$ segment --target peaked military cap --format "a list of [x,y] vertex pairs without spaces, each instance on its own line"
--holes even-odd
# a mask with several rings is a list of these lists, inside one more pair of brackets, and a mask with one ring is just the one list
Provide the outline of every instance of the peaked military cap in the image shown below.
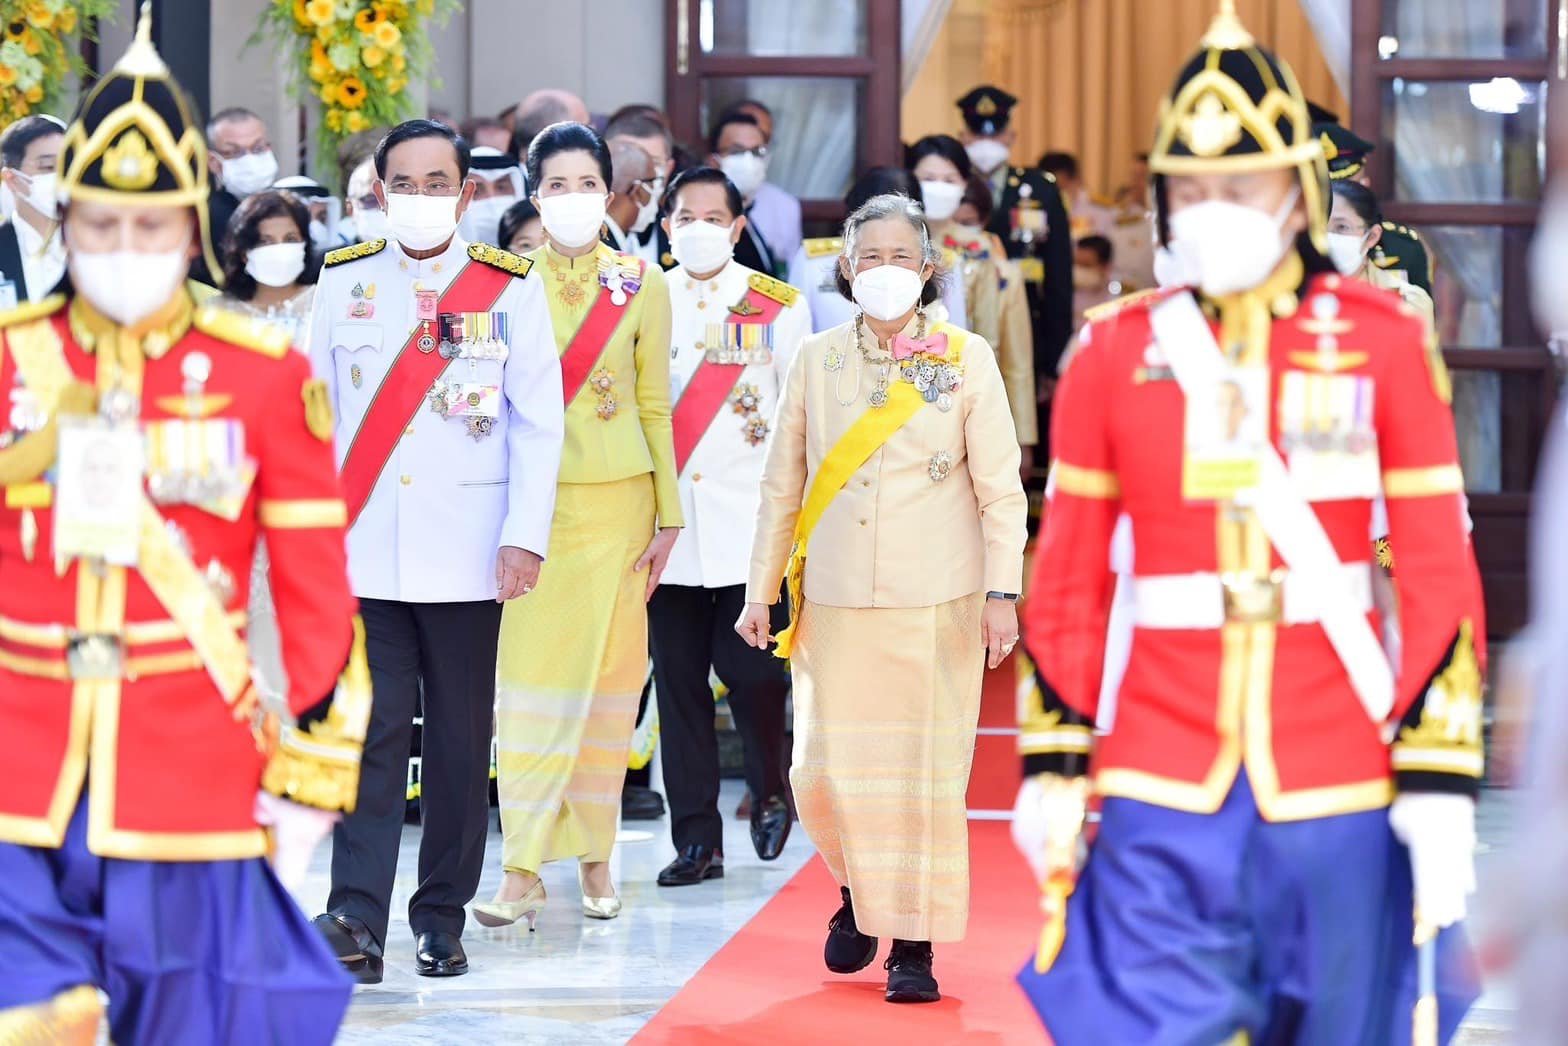
[[210,273],[222,273],[212,249],[208,217],[209,175],[205,133],[192,104],[151,42],[150,4],[144,3],[134,41],[109,73],[91,89],[65,133],[59,161],[59,192],[62,199],[130,204],[191,206],[197,213],[201,246]]
[[1259,45],[1236,15],[1234,0],[1221,0],[1221,7],[1200,44],[1200,49],[1185,65],[1162,104],[1149,164],[1157,180],[1170,175],[1234,173],[1293,168],[1298,174],[1312,240],[1320,251],[1326,250],[1327,173],[1320,139],[1314,134],[1306,100],[1289,66]]
[[1008,126],[1011,109],[1017,104],[1018,98],[992,85],[983,85],[973,89],[957,101],[966,125],[975,134],[990,136],[1000,133]]
[[1339,123],[1316,123],[1313,128],[1322,145],[1330,180],[1340,180],[1357,176],[1364,168],[1368,154],[1375,150],[1376,146]]

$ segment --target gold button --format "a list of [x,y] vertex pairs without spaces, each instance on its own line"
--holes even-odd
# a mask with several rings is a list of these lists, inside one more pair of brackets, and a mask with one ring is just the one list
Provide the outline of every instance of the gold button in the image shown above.
[[696,482],[700,482],[702,478],[702,473],[694,473],[692,477],[694,483]]
[[405,486],[411,485],[412,481],[412,477],[408,475],[402,475],[400,478],[400,482]]
[[859,525],[863,527],[867,525],[867,520],[862,519],[858,521]]

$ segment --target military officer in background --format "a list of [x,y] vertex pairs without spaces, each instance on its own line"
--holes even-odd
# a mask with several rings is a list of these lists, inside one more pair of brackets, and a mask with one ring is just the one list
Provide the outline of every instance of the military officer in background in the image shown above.
[[720,170],[693,167],[677,176],[668,189],[666,229],[680,267],[669,279],[672,312],[671,373],[675,452],[685,525],[649,607],[650,636],[662,734],[664,775],[677,858],[658,875],[660,886],[690,885],[723,876],[723,825],[718,809],[719,769],[710,668],[728,688],[728,703],[744,746],[753,846],[763,861],[778,858],[791,825],[782,766],[788,669],[766,651],[750,648],[731,627],[743,608],[750,555],[748,527],[757,517],[765,446],[789,362],[799,342],[811,333],[810,315],[798,289],[732,260],[746,220],[741,194]]
[[[1049,394],[1060,357],[1072,333],[1072,315],[1074,246],[1066,209],[1054,176],[1036,169],[1010,165],[1009,159],[1017,131],[1010,126],[1011,112],[1018,99],[997,87],[983,84],[957,101],[965,127],[960,135],[976,171],[988,180],[996,204],[987,230],[998,236],[1024,278],[1028,295],[1035,348],[1035,372],[1040,377],[1041,393]],[[1048,406],[1042,404],[1039,431],[1047,430]]]
[[[138,1043],[253,1041],[328,1044],[335,1036],[352,988],[279,880],[297,883],[339,811],[352,810],[371,692],[343,554],[344,506],[332,459],[330,408],[306,361],[273,329],[193,302],[183,282],[193,258],[214,263],[207,220],[210,175],[200,123],[151,42],[147,10],[131,48],[88,95],[61,143],[58,182],[71,290],[0,316],[0,489],[0,743],[9,771],[0,799],[0,948],[11,966],[0,984],[0,1041],[95,1043],[107,992],[109,1039]],[[262,715],[243,637],[252,558],[263,535],[271,552],[278,627],[290,686],[283,706]]]
[[404,811],[408,753],[416,702],[424,700],[420,801],[424,820],[417,887],[408,905],[418,974],[449,977],[468,971],[459,934],[480,876],[485,842],[497,640],[503,602],[526,595],[536,583],[550,530],[563,433],[561,376],[542,285],[526,260],[488,244],[467,244],[456,231],[473,192],[467,144],[443,124],[415,119],[392,129],[376,148],[374,192],[393,235],[329,253],[317,290],[306,344],[338,417],[337,449],[347,505],[349,570],[365,621],[376,696],[357,811],[335,830],[331,895],[317,924],[361,983],[379,982]]
[[[1374,266],[1418,287],[1432,297],[1433,264],[1427,247],[1414,229],[1384,218],[1379,241],[1372,250],[1370,260]],[[1377,147],[1342,125],[1335,114],[1313,104],[1313,131],[1322,143],[1331,181],[1351,180],[1371,189],[1372,181],[1366,158]]]

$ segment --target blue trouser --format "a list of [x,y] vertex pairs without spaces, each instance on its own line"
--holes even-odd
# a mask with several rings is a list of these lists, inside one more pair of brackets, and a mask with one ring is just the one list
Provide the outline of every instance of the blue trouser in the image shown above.
[[[1216,814],[1198,815],[1116,797],[1105,800],[1097,839],[1069,905],[1063,949],[1049,973],[1036,974],[1032,958],[1017,977],[1058,1045],[1212,1046],[1245,1031],[1252,1043],[1303,1043],[1330,1046],[1398,1046],[1411,1042],[1411,1009],[1416,996],[1410,867],[1406,850],[1394,839],[1384,810],[1281,823],[1263,821],[1244,773]],[[1450,1038],[1477,994],[1477,980],[1462,932],[1456,928],[1438,937],[1441,1040]]]
[[0,1010],[41,1002],[79,985],[96,985],[107,993],[111,1040],[123,1046],[211,1046],[215,1044],[328,1044],[333,1040],[349,1001],[353,984],[263,859],[174,862],[107,859],[92,855],[86,847],[87,798],[82,796],[61,847],[53,850],[0,843],[0,953],[7,969],[0,979]]

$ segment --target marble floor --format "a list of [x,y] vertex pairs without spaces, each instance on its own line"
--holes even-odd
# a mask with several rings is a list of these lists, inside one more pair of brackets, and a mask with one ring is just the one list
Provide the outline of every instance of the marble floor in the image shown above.
[[[419,829],[405,829],[395,896],[385,982],[358,990],[339,1042],[351,1046],[407,1046],[432,1043],[585,1044],[624,1043],[811,857],[810,843],[798,826],[780,860],[768,864],[756,860],[743,821],[726,821],[726,878],[688,888],[658,888],[654,876],[673,855],[667,821],[630,823],[613,860],[614,876],[626,905],[622,917],[610,922],[589,921],[580,915],[574,863],[561,863],[547,868],[544,876],[550,899],[534,934],[518,928],[488,930],[471,923],[463,938],[473,969],[467,976],[443,980],[417,977],[412,970],[412,941],[406,922],[406,903],[414,887]],[[1509,984],[1490,984],[1457,1041],[1462,1046],[1489,1046],[1510,1041],[1514,1003]],[[1508,793],[1488,792],[1481,807],[1480,828],[1483,846],[1478,865],[1483,894],[1509,830],[1512,804]],[[328,887],[328,854],[323,846],[298,897],[308,913],[320,912]],[[499,879],[499,831],[492,831],[480,896],[490,897]],[[725,781],[720,806],[732,812],[744,786],[738,781]],[[824,898],[824,921],[835,899]]]

